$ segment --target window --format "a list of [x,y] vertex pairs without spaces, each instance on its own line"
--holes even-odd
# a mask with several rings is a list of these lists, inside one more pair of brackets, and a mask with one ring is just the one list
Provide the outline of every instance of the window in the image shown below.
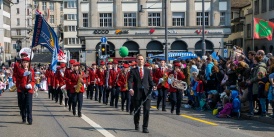
[[76,38],[65,38],[65,43],[69,45],[76,44],[80,44],[80,39]]
[[33,20],[29,19],[27,21],[27,26],[30,26],[30,22]]
[[20,24],[20,18],[17,18],[17,26],[21,25]]
[[88,27],[88,13],[83,13],[83,27]]
[[50,4],[49,7],[50,5],[50,10],[53,11],[54,9],[54,3],[52,2],[48,3]]
[[112,27],[112,13],[100,13],[99,16],[100,14],[99,18],[100,16],[99,22],[100,20],[99,24],[100,22],[100,27]]
[[160,24],[161,20],[160,13],[148,13],[148,26],[160,26],[161,22]]
[[20,29],[16,29],[16,33],[17,35],[21,35],[21,30]]
[[54,15],[50,15],[50,23],[54,23]]
[[261,12],[263,13],[267,11],[267,0],[262,0],[261,10],[263,10]]
[[64,5],[66,9],[67,8],[76,8],[76,1],[68,1],[63,3],[66,5]]
[[225,12],[221,12],[220,15],[220,26],[225,26],[226,20],[225,21],[226,16]]
[[34,8],[37,8],[37,4],[38,5],[36,0],[35,2],[34,0]]
[[65,20],[76,20],[77,18],[76,19],[76,14],[65,14],[64,17]]
[[247,30],[246,28],[247,32],[247,38],[251,38],[251,24],[247,24]]
[[76,26],[65,26],[65,32],[73,32],[77,31],[76,28]]
[[259,14],[259,0],[256,0],[254,3],[255,8],[254,11],[255,9],[254,14]]
[[60,10],[63,11],[63,3],[61,3],[60,6]]
[[136,26],[136,13],[124,13],[124,26]]
[[20,10],[21,9],[17,8],[17,12],[15,13],[20,14]]
[[[198,26],[202,26],[203,24],[203,13],[201,12],[197,12],[196,15],[196,25]],[[208,26],[209,24],[209,12],[205,12],[205,26]]]
[[47,7],[47,3],[46,2],[42,2],[42,10],[46,10]]
[[185,26],[185,12],[173,12],[172,15],[172,22],[173,26]]
[[273,10],[274,8],[274,0],[269,0],[269,10]]

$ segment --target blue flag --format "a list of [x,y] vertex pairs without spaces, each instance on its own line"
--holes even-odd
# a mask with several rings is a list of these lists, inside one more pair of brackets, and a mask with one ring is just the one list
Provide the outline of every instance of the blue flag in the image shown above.
[[42,16],[41,14],[37,13],[36,14],[36,18],[35,22],[33,35],[32,48],[37,46],[40,45],[45,47],[51,52],[53,56],[52,58],[52,62],[51,67],[54,72],[56,71],[58,56],[59,51],[58,38],[54,30],[46,21]]
[[211,55],[213,59],[219,61],[219,58],[216,52],[213,52]]

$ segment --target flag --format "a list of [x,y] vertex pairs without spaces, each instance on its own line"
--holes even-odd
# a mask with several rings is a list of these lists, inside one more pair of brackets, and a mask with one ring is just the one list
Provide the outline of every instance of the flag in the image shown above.
[[211,55],[213,59],[219,61],[219,57],[216,52],[213,52]]
[[272,22],[266,21],[262,19],[256,18],[254,18],[254,36],[253,34],[254,39],[258,39],[267,38],[269,41],[272,40],[272,35],[274,27],[274,23]]
[[58,38],[52,27],[50,27],[50,26],[38,11],[36,11],[36,18],[35,22],[33,35],[32,48],[37,46],[40,45],[46,47],[52,54],[52,62],[51,67],[54,72],[56,71],[56,65],[57,67],[59,48],[60,50],[58,43]]

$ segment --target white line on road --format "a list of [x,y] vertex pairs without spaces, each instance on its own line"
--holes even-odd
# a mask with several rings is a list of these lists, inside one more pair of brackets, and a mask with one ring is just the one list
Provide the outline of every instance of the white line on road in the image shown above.
[[[113,135],[105,129],[103,128],[98,124],[93,121],[82,113],[82,117],[81,118],[90,125],[103,135],[106,137],[116,137]],[[47,93],[48,93],[48,91],[44,91]],[[64,106],[64,102],[63,100],[63,104]]]

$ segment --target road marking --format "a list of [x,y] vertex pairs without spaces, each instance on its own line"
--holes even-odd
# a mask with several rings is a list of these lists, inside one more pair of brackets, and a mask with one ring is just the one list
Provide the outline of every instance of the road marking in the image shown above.
[[[196,121],[207,124],[214,126],[217,126],[218,124],[204,120],[190,116],[182,114],[179,116],[183,116],[182,117],[190,119]],[[150,107],[156,109],[157,107],[156,106],[152,106]]]
[[[105,129],[103,128],[98,124],[93,121],[85,115],[82,113],[82,117],[81,118],[90,125],[103,135],[106,137],[116,137],[113,135]],[[64,106],[64,101],[62,101],[62,102]],[[48,91],[44,91],[47,93],[48,93]]]
[[204,120],[190,116],[182,114],[179,116],[183,116],[182,117],[190,119],[196,121],[210,125],[215,126],[219,125],[218,124]]

